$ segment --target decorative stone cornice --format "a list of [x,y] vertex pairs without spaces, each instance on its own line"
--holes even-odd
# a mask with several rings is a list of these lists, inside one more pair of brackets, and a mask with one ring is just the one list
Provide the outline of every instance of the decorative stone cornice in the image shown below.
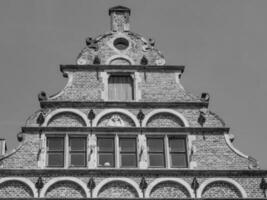
[[144,71],[142,72],[151,71],[181,71],[183,74],[185,67],[186,66],[170,65],[60,65],[60,71],[63,72],[66,70],[70,70],[95,71],[114,70],[127,70]]
[[[126,132],[129,134],[135,134],[141,132],[141,128],[139,127],[86,127],[22,127],[22,132],[32,133],[37,133],[41,130],[44,132],[84,132],[89,133],[91,130],[97,134],[102,134],[116,132]],[[183,135],[192,133],[197,134],[211,134],[209,135],[223,134],[228,133],[230,129],[229,127],[179,127],[175,128],[161,127],[144,127],[143,129],[142,127],[142,132],[146,134],[150,134],[175,133],[177,134],[182,133]]]
[[61,108],[59,107],[66,108],[84,108],[82,107],[91,108],[117,108],[115,107],[124,108],[136,108],[140,109],[149,108],[198,108],[203,108],[203,107],[207,108],[209,103],[207,102],[202,101],[188,102],[114,102],[116,101],[110,102],[100,102],[80,101],[40,101],[40,104],[41,108],[49,108],[54,107]]
[[60,176],[94,176],[98,175],[109,176],[127,176],[131,175],[136,176],[142,176],[146,177],[152,175],[159,176],[192,177],[238,177],[242,176],[243,177],[258,177],[267,176],[267,170],[201,170],[179,169],[125,169],[121,168],[117,169],[112,168],[90,169],[67,169],[56,169],[0,169],[1,175],[6,176],[22,176],[20,175],[27,176],[48,176],[46,175],[53,176],[53,175]]

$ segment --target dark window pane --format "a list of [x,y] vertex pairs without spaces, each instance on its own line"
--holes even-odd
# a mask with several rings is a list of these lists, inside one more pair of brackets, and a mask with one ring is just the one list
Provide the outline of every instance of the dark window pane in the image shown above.
[[165,164],[164,155],[162,154],[150,154],[149,157],[149,161],[150,167],[163,167],[165,166],[164,162]]
[[148,144],[150,153],[151,152],[163,152],[164,150],[164,142],[162,138],[155,138],[151,139],[152,138],[148,139]]
[[76,137],[78,138],[74,137],[76,138],[70,138],[70,150],[73,151],[85,151],[86,149],[86,138],[80,138]]
[[71,166],[81,167],[86,166],[86,160],[85,153],[72,153],[70,157],[71,161]]
[[185,139],[173,138],[169,138],[170,150],[172,152],[185,152],[186,150],[185,143]]
[[126,139],[122,138],[124,139],[120,139],[120,143],[121,151],[124,152],[135,152],[136,150],[136,139],[134,138],[126,138],[128,139],[124,138]]
[[49,153],[48,156],[48,166],[51,167],[63,167],[64,165],[64,153]]
[[64,149],[64,138],[58,138],[55,137],[51,138],[47,138],[48,147],[48,151],[63,151]]
[[184,154],[171,154],[171,165],[172,167],[183,168],[187,167],[187,162],[186,155]]
[[99,166],[106,167],[114,167],[114,155],[111,153],[100,153],[99,156]]
[[121,166],[124,167],[135,167],[137,166],[136,159],[136,154],[122,154],[121,157]]
[[98,138],[98,143],[99,151],[106,151],[110,152],[114,151],[114,139],[112,138]]
[[127,75],[128,76],[118,75],[112,75],[109,77],[108,84],[108,94],[109,100],[117,100],[121,101],[128,100],[133,100],[134,93],[133,88],[133,80],[131,76]]

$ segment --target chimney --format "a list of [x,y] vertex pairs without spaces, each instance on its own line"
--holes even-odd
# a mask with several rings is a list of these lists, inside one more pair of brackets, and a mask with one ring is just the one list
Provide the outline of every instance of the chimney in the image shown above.
[[121,32],[125,31],[129,31],[130,29],[129,18],[131,11],[129,8],[122,6],[116,6],[109,9],[109,13],[111,21],[111,30],[114,31]]
[[6,144],[6,140],[1,138],[0,139],[0,156],[3,156],[6,152],[7,148]]

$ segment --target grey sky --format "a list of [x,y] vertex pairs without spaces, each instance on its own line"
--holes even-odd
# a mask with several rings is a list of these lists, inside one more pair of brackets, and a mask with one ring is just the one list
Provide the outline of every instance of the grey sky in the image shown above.
[[267,147],[267,134],[265,128],[267,116],[267,108],[265,104],[267,100],[267,65],[267,0],[261,0],[173,0],[75,0],[0,0],[0,136],[7,138],[9,150],[17,145],[16,135],[24,124],[28,116],[40,107],[37,98],[38,91],[45,90],[49,95],[57,92],[64,87],[67,80],[63,78],[59,70],[59,64],[73,64],[79,52],[84,46],[84,39],[89,36],[95,36],[109,30],[109,17],[107,11],[109,7],[120,4],[132,8],[131,23],[131,30],[142,34],[146,37],[151,37],[156,40],[156,44],[165,56],[167,64],[186,65],[186,69],[181,82],[187,90],[198,95],[202,92],[209,92],[211,96],[210,109],[222,117],[231,128],[231,132],[236,136],[235,145],[241,151],[258,159],[261,167],[267,169],[267,161],[266,157]]

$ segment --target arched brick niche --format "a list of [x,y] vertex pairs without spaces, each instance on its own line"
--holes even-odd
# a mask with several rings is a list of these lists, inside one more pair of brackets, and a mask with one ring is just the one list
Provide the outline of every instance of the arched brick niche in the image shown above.
[[210,179],[203,182],[200,187],[198,191],[198,197],[207,198],[246,198],[247,196],[246,192],[245,191],[240,184],[235,181],[234,180],[229,178],[219,179],[213,178],[215,179]]
[[40,193],[40,197],[45,197],[64,198],[84,198],[89,197],[89,192],[87,187],[85,183],[77,178],[73,177],[58,177],[52,179],[46,183]]
[[94,190],[93,197],[106,198],[131,198],[142,197],[142,193],[137,183],[136,184],[133,180],[126,178],[118,178],[112,179],[114,178],[109,178],[107,179],[106,179],[97,185],[97,186]]
[[73,127],[89,126],[89,121],[87,118],[86,114],[77,109],[56,109],[50,113],[45,117],[45,121],[42,126],[75,126]]
[[52,118],[48,123],[48,126],[52,126],[54,127],[58,126],[62,126],[79,127],[86,126],[85,122],[83,120],[79,115],[69,112],[63,112],[65,113],[61,113],[54,116]]
[[184,125],[181,119],[174,115],[170,113],[160,113],[153,115],[148,121],[146,126],[149,127],[183,127]]
[[58,182],[49,187],[45,195],[45,197],[62,198],[82,198],[86,197],[86,194],[82,187],[76,183],[71,181],[62,181]]
[[31,182],[17,179],[11,180],[13,179],[8,179],[6,180],[1,180],[0,183],[0,197],[5,198],[26,198],[37,197],[36,195],[36,191],[32,189],[33,185],[32,183],[31,187],[27,182]]
[[118,198],[133,198],[138,197],[138,194],[136,190],[129,184],[125,182],[121,181],[114,181],[109,183],[108,183],[102,187],[98,194],[98,197],[103,198],[101,197]]
[[155,198],[185,198],[190,197],[190,195],[186,188],[180,184],[170,181],[165,181],[167,182],[163,182],[155,186],[152,190],[150,194],[150,197]]
[[183,180],[179,178],[159,178],[150,183],[145,193],[145,197],[148,198],[189,198],[194,197],[194,194],[189,184]]
[[182,114],[175,111],[171,109],[155,109],[146,115],[142,123],[143,127],[188,127],[189,125],[188,121],[187,120]]

